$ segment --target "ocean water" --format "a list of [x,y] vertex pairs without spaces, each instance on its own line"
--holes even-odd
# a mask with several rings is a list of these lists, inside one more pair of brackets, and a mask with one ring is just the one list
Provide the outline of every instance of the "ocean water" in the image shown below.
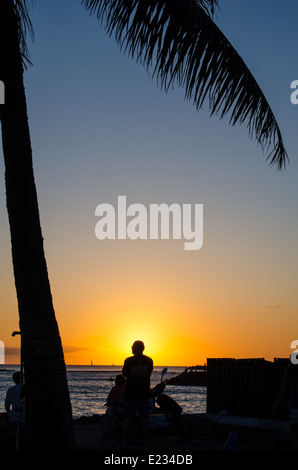
[[[90,416],[94,414],[104,414],[106,410],[105,404],[109,391],[114,384],[115,376],[121,372],[121,366],[67,366],[67,374],[69,390],[72,407],[73,417]],[[183,413],[202,413],[206,412],[206,403],[207,391],[206,387],[190,386],[181,386],[167,385],[165,391],[170,396],[178,402],[183,409]],[[8,370],[0,371],[0,412],[5,411],[4,406],[4,402],[7,388],[13,385],[12,375],[15,370],[19,370],[19,366],[13,366],[7,365],[2,367]],[[155,367],[151,379],[151,387],[160,382],[162,367]],[[164,377],[168,379],[181,373],[184,369],[183,367],[168,367],[168,371]]]

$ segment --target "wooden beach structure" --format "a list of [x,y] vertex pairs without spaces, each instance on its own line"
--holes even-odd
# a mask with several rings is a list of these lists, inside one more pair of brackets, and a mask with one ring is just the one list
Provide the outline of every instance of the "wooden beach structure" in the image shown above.
[[[224,358],[220,359],[207,359],[207,413],[215,414],[224,411],[229,415],[256,418],[261,418],[270,419],[272,408],[280,388],[282,379],[285,369],[289,363],[289,359],[275,358],[273,362],[262,359],[243,359]],[[281,415],[281,419],[287,419],[287,404],[285,401]]]

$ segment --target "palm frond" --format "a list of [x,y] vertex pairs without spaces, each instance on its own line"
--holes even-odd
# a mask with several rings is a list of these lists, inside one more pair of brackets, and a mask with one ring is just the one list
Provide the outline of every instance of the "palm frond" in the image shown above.
[[230,113],[230,124],[247,122],[250,137],[254,136],[268,154],[270,165],[276,165],[280,169],[284,167],[288,158],[277,121],[264,95],[249,69],[225,36],[211,19],[218,4],[218,0],[81,0],[86,9],[104,25],[109,35],[115,34],[116,40],[124,50],[147,68],[153,67],[153,72],[161,86],[166,90],[175,83],[185,88],[185,97],[199,109],[208,97],[211,115],[218,114],[221,118]]
[[[28,4],[27,0],[13,0],[14,10],[17,16],[18,20],[18,28],[20,48],[24,67],[26,68],[32,64],[30,60],[30,55],[29,50],[27,46],[26,37],[28,33],[32,40],[34,40],[34,33],[32,24],[30,18]],[[31,5],[34,5],[34,0],[31,0]]]

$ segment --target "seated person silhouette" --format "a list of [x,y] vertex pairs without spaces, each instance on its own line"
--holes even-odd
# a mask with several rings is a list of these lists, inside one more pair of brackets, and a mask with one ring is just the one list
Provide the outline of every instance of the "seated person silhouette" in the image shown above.
[[110,391],[107,398],[107,402],[106,404],[108,407],[107,412],[110,416],[114,416],[115,412],[120,411],[118,410],[122,409],[123,403],[125,384],[125,378],[122,374],[118,374],[115,378],[115,384]]

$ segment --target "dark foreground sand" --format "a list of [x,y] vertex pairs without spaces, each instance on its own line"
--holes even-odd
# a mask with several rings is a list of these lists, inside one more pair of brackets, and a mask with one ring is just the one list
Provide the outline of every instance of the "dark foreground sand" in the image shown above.
[[[286,451],[291,450],[288,422],[249,418],[233,417],[222,415],[199,414],[197,415],[183,415],[188,431],[185,435],[167,430],[153,430],[150,440],[150,448],[145,450],[155,454],[162,453],[175,454],[190,454],[202,451],[235,450]],[[123,451],[119,448],[120,440],[115,436],[110,436],[108,430],[108,423],[100,416],[84,417],[74,421],[74,428],[76,449],[83,451],[100,451],[109,457],[117,455]],[[15,436],[16,428],[8,423],[1,423],[0,428],[0,450],[15,450]],[[143,451],[142,441],[139,435],[134,435],[131,440],[129,447],[125,450],[126,454]]]
[[[164,430],[153,430],[150,440],[150,450],[157,451],[186,452],[206,450],[222,450],[226,448],[233,450],[290,450],[289,426],[287,422],[233,417],[222,415],[199,414],[197,415],[183,415],[189,431],[184,435]],[[97,422],[92,422],[92,419],[82,419],[76,421],[74,426],[75,432],[76,444],[79,449],[118,451],[120,441],[114,436],[109,436],[103,421]],[[134,450],[142,450],[142,442],[140,436],[131,438],[129,449]]]

